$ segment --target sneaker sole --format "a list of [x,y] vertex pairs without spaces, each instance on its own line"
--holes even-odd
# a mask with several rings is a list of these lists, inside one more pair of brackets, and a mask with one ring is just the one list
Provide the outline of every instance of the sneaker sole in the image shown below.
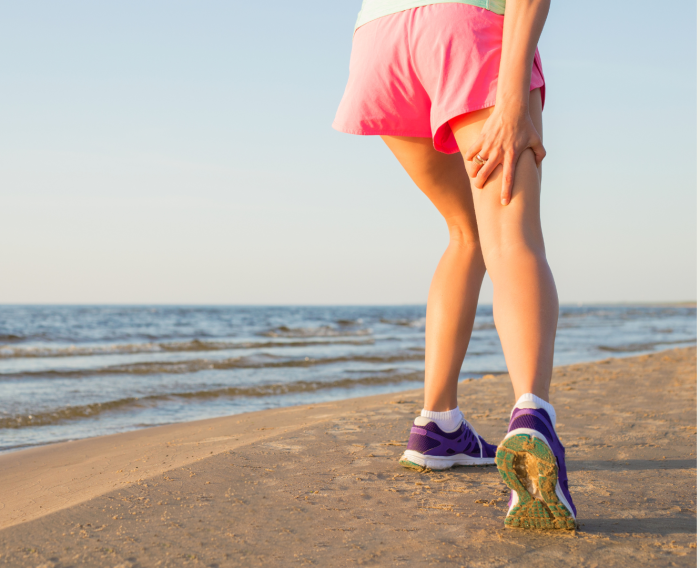
[[406,450],[399,462],[402,466],[412,469],[421,469],[442,470],[457,466],[482,466],[495,465],[494,458],[476,458],[460,454],[453,456],[426,456],[416,451],[410,450]]
[[[505,526],[527,529],[562,529],[571,530],[576,529],[576,521],[567,507],[560,498],[557,491],[558,481],[558,470],[556,459],[548,445],[538,437],[525,434],[518,434],[503,441],[497,448],[496,463],[500,474],[507,486],[518,494],[518,503],[512,507],[505,519]],[[527,485],[533,490],[536,497],[528,490]]]

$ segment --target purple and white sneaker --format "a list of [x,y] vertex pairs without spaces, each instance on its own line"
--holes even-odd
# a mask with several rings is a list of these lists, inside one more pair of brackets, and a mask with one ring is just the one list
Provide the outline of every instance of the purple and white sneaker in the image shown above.
[[512,492],[505,526],[533,529],[576,529],[576,510],[569,492],[565,458],[565,450],[556,433],[549,415],[545,410],[536,408],[516,408],[512,412],[508,433],[497,449],[496,464],[503,479]]
[[409,439],[407,448],[400,460],[401,465],[411,468],[441,470],[460,465],[493,465],[495,461],[496,446],[489,444],[477,434],[473,427],[464,418],[456,430],[449,432],[444,432],[433,420],[420,416],[415,419]]

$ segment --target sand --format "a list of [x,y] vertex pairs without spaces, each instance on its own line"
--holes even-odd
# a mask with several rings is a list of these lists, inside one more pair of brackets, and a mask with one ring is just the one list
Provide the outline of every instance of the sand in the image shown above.
[[[579,510],[579,530],[546,532],[503,528],[508,495],[495,467],[457,468],[443,472],[415,472],[398,465],[413,418],[421,409],[421,390],[255,413],[174,425],[20,451],[0,456],[0,565],[43,567],[76,566],[343,566],[360,565],[393,566],[441,565],[450,566],[696,566],[696,348],[685,348],[650,355],[556,368],[551,396],[558,413],[558,433],[566,446],[572,494]],[[513,399],[508,376],[503,375],[460,383],[460,404],[481,434],[496,444],[504,433]]]

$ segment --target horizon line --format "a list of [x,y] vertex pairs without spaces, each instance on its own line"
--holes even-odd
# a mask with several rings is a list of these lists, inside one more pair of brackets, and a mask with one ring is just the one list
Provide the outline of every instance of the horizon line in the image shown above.
[[[131,303],[126,302],[82,303],[43,302],[29,303],[17,302],[19,303],[0,303],[0,307],[112,307],[144,307],[149,306],[172,307],[311,307],[406,307],[427,306],[427,303],[321,303],[316,304],[296,303],[174,303],[143,302]],[[573,306],[577,307],[590,306],[664,306],[687,307],[697,307],[697,300],[690,300],[686,301],[641,301],[637,302],[623,301],[579,302],[561,302],[560,306]],[[493,303],[479,302],[478,306],[493,306]]]

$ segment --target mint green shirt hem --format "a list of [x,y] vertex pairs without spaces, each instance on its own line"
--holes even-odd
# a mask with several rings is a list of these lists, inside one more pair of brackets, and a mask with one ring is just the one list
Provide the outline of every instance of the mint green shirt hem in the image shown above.
[[503,15],[505,11],[505,0],[364,0],[355,26],[355,30],[361,26],[371,21],[387,15],[415,8],[433,4],[448,3],[458,3],[471,5],[489,10],[497,14]]

